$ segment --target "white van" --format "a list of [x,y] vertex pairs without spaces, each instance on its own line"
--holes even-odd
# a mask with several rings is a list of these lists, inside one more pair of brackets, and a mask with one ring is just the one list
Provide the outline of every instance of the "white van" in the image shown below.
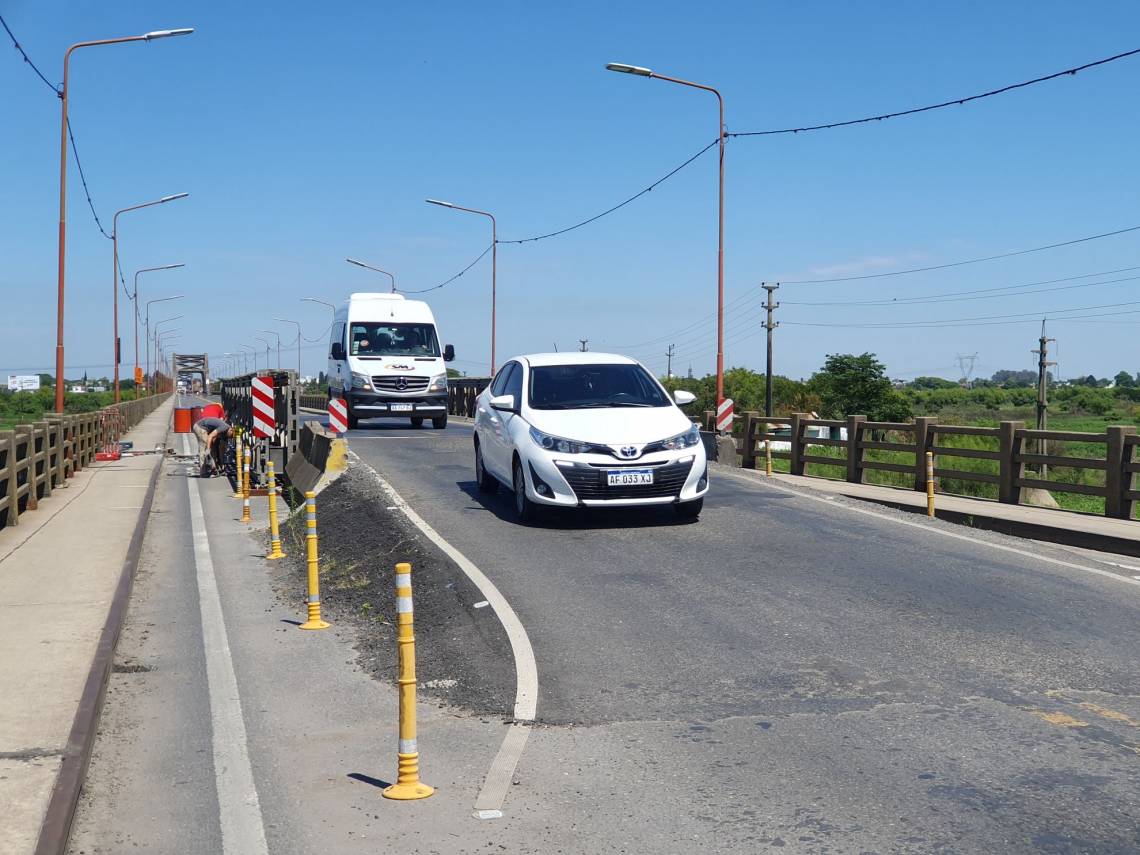
[[358,420],[382,416],[408,418],[418,428],[427,417],[438,430],[447,425],[448,387],[445,363],[454,359],[454,347],[449,344],[441,350],[433,314],[426,302],[409,300],[396,293],[354,293],[336,312],[331,332],[328,369],[329,397],[343,397],[347,403],[349,428],[356,428]]

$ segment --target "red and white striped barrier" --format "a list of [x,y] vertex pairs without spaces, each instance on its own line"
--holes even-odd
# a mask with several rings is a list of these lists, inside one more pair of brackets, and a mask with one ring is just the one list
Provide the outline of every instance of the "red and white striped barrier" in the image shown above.
[[716,430],[730,430],[731,428],[734,416],[734,401],[730,398],[725,398],[718,404],[716,419]]
[[274,381],[272,376],[265,376],[252,378],[252,398],[253,432],[256,437],[263,438],[271,438],[276,432],[274,395]]
[[330,398],[328,405],[329,426],[330,430],[339,433],[345,433],[348,429],[348,421],[347,406],[345,400],[340,398]]

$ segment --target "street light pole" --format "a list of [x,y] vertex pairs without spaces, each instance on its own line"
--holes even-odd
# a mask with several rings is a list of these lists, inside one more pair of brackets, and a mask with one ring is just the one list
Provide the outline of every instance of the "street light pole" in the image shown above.
[[346,258],[345,260],[351,264],[377,272],[381,273],[387,276],[391,279],[391,292],[395,293],[397,289],[394,274],[379,268],[352,258]]
[[184,267],[184,262],[156,267],[146,268],[135,271],[133,292],[131,298],[134,308],[134,364],[135,396],[138,397],[139,380],[138,376],[139,370],[138,329],[139,325],[138,299],[138,278],[140,273]]
[[[253,360],[253,373],[256,373],[256,365],[257,349],[245,344],[238,344],[239,347],[252,352]],[[243,369],[246,374],[250,373],[248,360],[249,354],[243,354]]]
[[[277,368],[279,371],[281,367],[280,356],[281,341],[279,333],[277,331],[269,329],[261,329],[259,331],[275,335],[277,340]],[[268,369],[268,356],[267,358],[267,371]]]
[[113,259],[113,317],[114,379],[114,403],[120,403],[119,366],[121,359],[121,350],[118,332],[118,296],[119,284],[118,239],[117,220],[121,214],[161,204],[178,199],[187,197],[188,193],[181,193],[118,210],[113,216],[112,225]]
[[64,325],[66,226],[66,185],[67,167],[69,62],[72,52],[80,48],[140,41],[150,41],[166,37],[187,35],[193,32],[192,28],[155,31],[138,36],[80,42],[72,45],[65,51],[62,88],[60,92],[61,106],[60,188],[59,201],[58,251],[57,266],[57,330],[55,411],[62,414],[64,406],[63,384],[64,380]]
[[283,322],[294,324],[297,328],[297,382],[300,383],[301,375],[301,354],[302,332],[300,323],[293,320],[275,317],[274,321]]
[[271,342],[267,339],[259,336],[255,336],[254,339],[265,343],[266,354],[265,369],[267,371],[269,370],[269,366],[270,348]]
[[[156,375],[162,362],[160,356],[160,345],[163,334],[160,334],[159,328],[162,324],[180,319],[184,316],[179,315],[157,322],[155,326],[154,339],[153,343],[155,351],[155,369]],[[164,331],[164,334],[168,335],[172,333],[178,332],[181,328],[174,328],[176,329]]]
[[[151,341],[150,335],[149,316],[149,308],[152,303],[181,299],[184,295],[177,295],[172,297],[158,298],[146,302],[146,348],[147,352],[146,357],[146,376],[149,377]],[[146,388],[148,397],[151,392],[149,378],[146,383]]]
[[724,168],[725,146],[724,102],[720,92],[712,87],[655,73],[651,69],[620,63],[610,63],[605,66],[607,70],[662,80],[711,92],[717,97],[719,108],[719,125],[718,138],[719,160],[718,217],[717,303],[717,365],[716,390],[717,410],[724,399],[724,391],[723,344],[724,340],[723,293],[724,197]]
[[497,262],[497,225],[495,217],[489,212],[463,207],[450,202],[432,199],[425,199],[428,203],[456,210],[472,213],[488,217],[491,221],[492,229],[492,287],[491,310],[491,345],[490,374],[493,378],[495,373],[496,353],[496,294]]

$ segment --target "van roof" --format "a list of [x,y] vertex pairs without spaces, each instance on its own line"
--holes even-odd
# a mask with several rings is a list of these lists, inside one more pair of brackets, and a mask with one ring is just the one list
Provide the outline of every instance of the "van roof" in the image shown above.
[[350,302],[369,300],[398,300],[403,301],[405,298],[403,294],[387,292],[356,292],[350,294],[349,299]]

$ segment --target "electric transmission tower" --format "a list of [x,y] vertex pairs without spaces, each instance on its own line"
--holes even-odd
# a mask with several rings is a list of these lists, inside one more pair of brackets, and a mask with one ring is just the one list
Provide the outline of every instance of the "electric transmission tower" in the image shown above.
[[970,388],[972,376],[974,371],[978,353],[972,354],[957,354],[957,360],[960,368],[961,376],[960,382],[965,388]]

